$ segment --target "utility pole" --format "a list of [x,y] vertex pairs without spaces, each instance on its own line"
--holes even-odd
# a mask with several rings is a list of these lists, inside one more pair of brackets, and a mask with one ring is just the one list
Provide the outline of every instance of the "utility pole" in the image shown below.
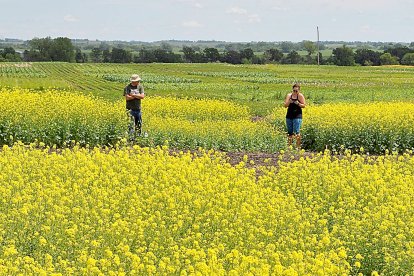
[[320,59],[319,48],[319,29],[317,25],[317,63],[319,67],[320,63]]

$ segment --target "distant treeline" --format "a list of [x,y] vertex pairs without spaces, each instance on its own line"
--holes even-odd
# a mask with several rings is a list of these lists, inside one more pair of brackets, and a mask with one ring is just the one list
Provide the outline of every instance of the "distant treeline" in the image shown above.
[[[409,46],[393,45],[383,50],[375,50],[362,48],[354,49],[345,45],[333,49],[331,55],[324,57],[320,51],[318,56],[318,45],[311,41],[304,41],[296,44],[292,43],[281,43],[279,48],[269,48],[261,52],[256,52],[246,44],[245,46],[229,44],[225,45],[225,49],[213,47],[183,46],[178,50],[173,51],[173,47],[167,43],[162,43],[158,46],[141,46],[135,49],[128,48],[124,45],[112,46],[104,43],[88,49],[74,46],[73,41],[68,38],[61,37],[53,39],[48,38],[38,38],[30,40],[27,45],[28,49],[20,53],[16,52],[12,46],[0,50],[0,61],[9,61],[13,62],[20,61],[34,62],[39,61],[58,61],[84,63],[88,62],[101,63],[197,63],[220,62],[234,64],[264,64],[268,63],[291,64],[322,64],[348,66],[359,64],[365,66],[391,65],[393,64],[414,65],[414,46],[413,42]],[[301,56],[297,51],[306,51]],[[319,50],[323,49],[323,46],[319,46]]]

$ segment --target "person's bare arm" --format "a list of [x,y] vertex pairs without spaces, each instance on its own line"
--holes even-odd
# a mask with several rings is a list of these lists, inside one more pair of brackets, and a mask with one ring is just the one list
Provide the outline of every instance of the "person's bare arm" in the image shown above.
[[284,107],[288,107],[291,102],[290,98],[291,96],[290,92],[286,97],[284,103]]
[[145,94],[143,93],[141,93],[133,96],[136,98],[139,99],[144,99],[145,98]]
[[125,97],[127,101],[129,101],[135,99],[135,97],[134,96],[129,94],[125,94]]
[[299,101],[298,106],[302,108],[305,108],[306,106],[306,102],[305,98],[303,94],[299,94],[298,97]]

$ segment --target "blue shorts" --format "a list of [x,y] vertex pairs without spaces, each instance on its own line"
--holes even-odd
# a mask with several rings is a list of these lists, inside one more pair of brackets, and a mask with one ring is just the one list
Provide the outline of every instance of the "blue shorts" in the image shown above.
[[287,118],[286,119],[286,123],[288,135],[299,134],[300,134],[300,130],[302,123],[302,118],[291,119]]

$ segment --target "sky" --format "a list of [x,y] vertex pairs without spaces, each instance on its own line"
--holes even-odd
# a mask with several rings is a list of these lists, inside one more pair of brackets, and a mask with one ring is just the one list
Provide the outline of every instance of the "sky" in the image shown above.
[[135,41],[188,40],[192,41],[205,40],[240,42],[265,41],[288,41],[297,42],[305,40],[317,41],[317,25],[321,41],[367,41],[390,42],[414,42],[414,0],[315,0],[311,1],[297,0],[240,0],[236,1],[214,0],[67,0],[24,0],[20,1],[0,0],[0,39],[13,38],[28,40],[35,38],[55,37],[68,37],[72,39],[107,40]]

